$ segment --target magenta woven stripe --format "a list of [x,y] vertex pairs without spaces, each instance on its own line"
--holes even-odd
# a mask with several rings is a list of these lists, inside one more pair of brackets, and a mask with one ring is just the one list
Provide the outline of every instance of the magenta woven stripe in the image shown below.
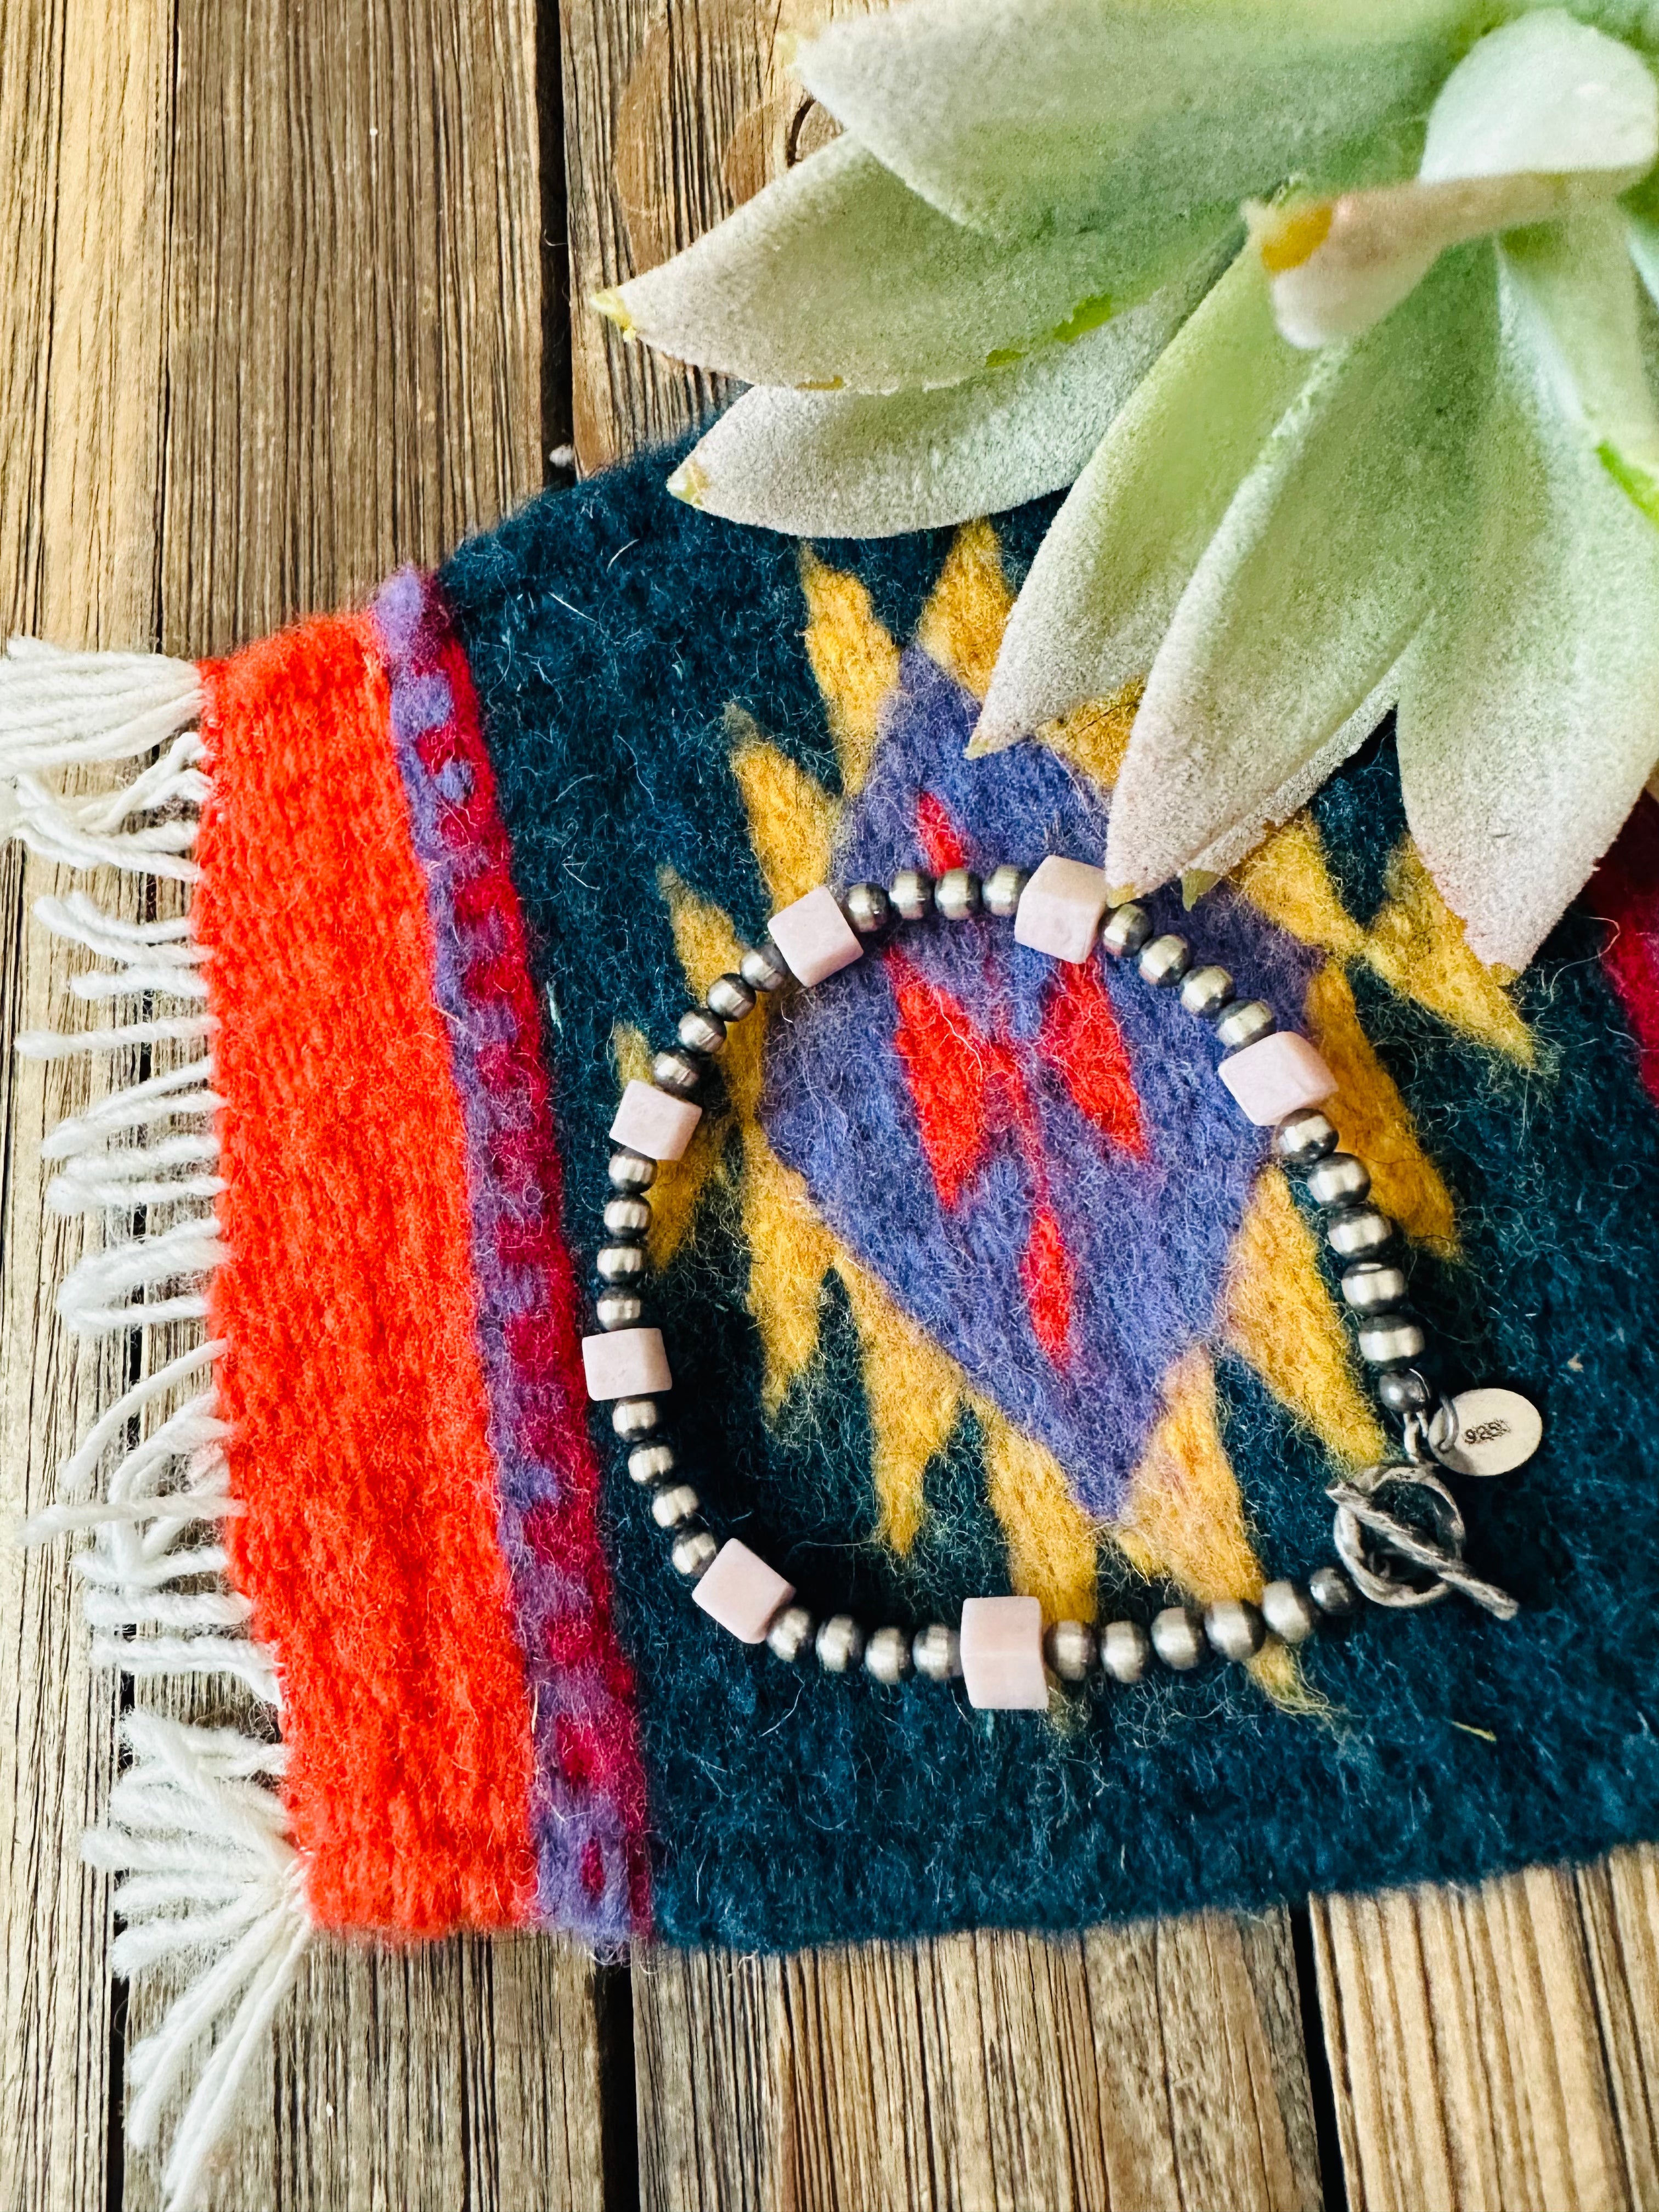
[[434,584],[410,569],[387,582],[374,607],[376,629],[390,679],[392,734],[409,803],[413,845],[425,877],[434,946],[434,989],[450,1034],[466,1138],[480,1345],[500,1486],[500,1530],[535,1717],[538,1778],[532,1808],[542,1917],[592,1941],[611,1943],[647,1930],[650,1917],[643,1788],[631,1676],[613,1633],[609,1571],[597,1534],[598,1468],[586,1425],[576,1285],[560,1227],[562,1170],[555,1140],[538,1003],[530,977],[525,930],[468,668]]

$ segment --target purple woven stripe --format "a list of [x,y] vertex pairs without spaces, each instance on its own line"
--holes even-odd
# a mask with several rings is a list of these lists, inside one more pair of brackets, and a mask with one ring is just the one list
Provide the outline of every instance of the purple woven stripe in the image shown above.
[[576,1369],[574,1283],[558,1231],[559,1170],[520,921],[507,871],[507,848],[460,657],[436,590],[415,570],[404,570],[384,586],[373,611],[391,689],[391,723],[432,925],[435,996],[448,1027],[466,1144],[479,1343],[500,1489],[500,1540],[507,1565],[534,1718],[537,1779],[532,1807],[542,1920],[605,1945],[642,1931],[649,1918],[642,1800],[630,1677],[614,1645],[605,1566],[592,1528],[596,1474]]

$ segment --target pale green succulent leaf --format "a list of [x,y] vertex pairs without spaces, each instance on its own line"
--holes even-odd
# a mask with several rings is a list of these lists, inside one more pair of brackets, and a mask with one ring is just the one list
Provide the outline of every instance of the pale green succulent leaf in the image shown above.
[[1432,182],[1529,172],[1558,175],[1583,171],[1631,169],[1632,183],[1659,158],[1659,89],[1649,68],[1629,46],[1558,9],[1541,9],[1495,30],[1477,42],[1442,87],[1430,114],[1419,178]]
[[1401,656],[1316,752],[1297,765],[1253,814],[1242,819],[1198,856],[1192,867],[1203,873],[1218,878],[1225,875],[1247,856],[1261,837],[1261,823],[1282,823],[1306,805],[1333,773],[1375,732],[1385,715],[1397,705],[1403,678],[1417,633],[1413,632]]
[[1626,217],[1626,245],[1632,263],[1650,301],[1659,306],[1659,216],[1632,212]]
[[1501,248],[1518,313],[1527,320],[1526,338],[1540,368],[1553,381],[1559,416],[1576,425],[1609,475],[1650,521],[1659,525],[1659,417],[1644,362],[1638,316],[1639,302],[1626,221],[1617,209],[1608,206],[1583,211],[1568,221],[1510,236]]
[[[1390,312],[1414,287],[1444,250],[1483,236],[1565,222],[1586,210],[1608,210],[1630,174],[1623,170],[1580,170],[1564,175],[1529,172],[1428,183],[1415,180],[1345,194],[1335,201],[1274,208],[1248,207],[1253,243],[1273,276],[1274,309],[1279,328],[1290,343],[1310,349],[1358,337]],[[1303,246],[1322,228],[1318,244],[1307,252]]]
[[1149,6],[1142,0],[909,0],[905,7],[834,22],[798,50],[797,66],[810,91],[882,162],[922,197],[957,220],[1012,238],[1051,228],[1099,228],[1113,240],[1112,261],[1126,269],[1153,260],[1170,219],[1197,216],[1273,190],[1295,173],[1326,189],[1399,172],[1412,131],[1453,64],[1467,8],[1443,0],[1188,0],[1181,6]]
[[1297,202],[1252,212],[1252,237],[1273,276],[1279,327],[1292,343],[1311,348],[1361,335],[1405,297],[1443,250],[1481,235],[1561,221],[1612,199],[1638,182],[1659,155],[1659,85],[1631,49],[1556,9],[1544,9],[1498,28],[1478,42],[1443,85],[1431,112],[1419,177],[1316,203]]
[[948,525],[1015,505],[1069,483],[1210,282],[1213,264],[1206,258],[1147,301],[1076,339],[946,387],[881,396],[755,386],[716,422],[669,483],[679,496],[723,517],[805,536],[878,536]]
[[1387,678],[1433,601],[1449,525],[1467,495],[1470,442],[1490,380],[1495,335],[1492,250],[1483,246],[1446,256],[1407,301],[1365,338],[1318,356],[1313,374],[1245,477],[1189,581],[1152,668],[1114,796],[1105,868],[1113,883],[1152,888],[1222,845],[1248,848],[1313,763],[1346,726],[1358,743],[1358,716]]
[[1522,969],[1620,829],[1659,754],[1659,534],[1614,484],[1564,398],[1557,364],[1539,349],[1540,322],[1508,264],[1501,279],[1501,332],[1495,398],[1480,441],[1478,480],[1463,540],[1449,550],[1439,604],[1407,665],[1398,712],[1399,755],[1407,816],[1422,855],[1483,960]]
[[[667,355],[756,383],[882,392],[956,382],[1049,343],[1065,343],[1122,310],[1194,256],[1191,227],[1172,220],[1161,232],[1160,259],[1127,273],[1111,262],[1103,234],[1054,233],[1012,247],[952,222],[908,190],[854,141],[842,137],[799,164],[675,258],[602,297],[599,305],[628,331]],[[1214,217],[1196,244],[1215,243],[1237,226],[1231,207]]]
[[1042,542],[1011,617],[972,746],[975,754],[1000,749],[1086,700],[1109,696],[1149,669],[1189,578],[1246,471],[1311,368],[1275,331],[1266,280],[1255,255],[1241,253],[1138,388],[1082,472]]

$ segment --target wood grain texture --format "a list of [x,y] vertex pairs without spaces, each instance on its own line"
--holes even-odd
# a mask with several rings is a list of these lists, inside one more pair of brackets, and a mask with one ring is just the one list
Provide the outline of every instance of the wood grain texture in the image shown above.
[[[112,37],[100,9],[81,0],[54,7],[22,0],[0,11],[0,608],[9,627],[48,628],[72,644],[143,643],[155,628],[154,542],[162,422],[161,258],[145,237],[165,197],[166,10],[136,0]],[[106,1885],[79,1864],[79,1836],[105,1796],[114,1765],[115,1684],[91,1674],[67,1560],[61,1551],[22,1554],[9,1541],[0,1553],[0,2205],[86,2212],[107,2202],[112,2027]],[[50,871],[23,868],[15,849],[0,860],[0,1127],[5,1145],[0,1206],[0,1516],[6,1524],[49,1502],[57,1468],[96,1409],[123,1385],[125,1346],[77,1347],[56,1325],[52,1296],[83,1247],[83,1225],[46,1214],[37,1158],[45,1130],[106,1085],[106,1070],[18,1062],[9,1047],[14,1033],[54,1024],[70,963],[61,948],[22,927],[26,896],[52,888]],[[135,887],[106,877],[92,888],[115,911],[137,911]]]
[[560,0],[570,260],[574,441],[583,474],[681,432],[716,409],[735,388],[721,378],[668,362],[623,337],[591,304],[592,295],[657,264],[697,237],[834,131],[787,65],[788,40],[839,13],[857,12],[866,0],[673,0],[665,8],[644,0]]
[[167,317],[169,404],[161,588],[166,644],[191,652],[219,651],[303,613],[360,599],[399,560],[434,561],[541,485],[539,198],[533,0],[458,7],[452,0],[338,0],[325,8],[291,9],[276,0],[179,0],[173,213]]
[[1427,2203],[1454,2212],[1616,2212],[1659,2203],[1659,1854],[1648,1848],[1619,1852],[1584,1870],[1534,1869],[1467,1893],[1439,1888],[1323,1902],[1313,1912],[1325,2035],[1343,2143],[1351,2212],[1407,2212]]
[[[250,2076],[236,2127],[220,2153],[210,2192],[215,2212],[340,2212],[386,2205],[410,2212],[513,2212],[520,2206],[591,2212],[601,2203],[602,2147],[592,1966],[550,1939],[470,1937],[400,1949],[331,1942],[308,1954],[293,1997]],[[124,2205],[146,2212],[160,2202],[154,2161],[129,2154]],[[134,2033],[155,2014],[159,1991],[134,2015]]]
[[641,2203],[650,2212],[822,2212],[848,2205],[869,2212],[969,2207],[1003,2212],[1106,2212],[1106,2208],[1224,2204],[1239,2212],[1318,2206],[1321,2193],[1294,1984],[1258,1988],[1289,1954],[1282,1915],[1251,1923],[1212,1916],[1048,1942],[993,1932],[911,1946],[870,1945],[779,1960],[665,1952],[636,1958],[634,1974],[641,2133]]

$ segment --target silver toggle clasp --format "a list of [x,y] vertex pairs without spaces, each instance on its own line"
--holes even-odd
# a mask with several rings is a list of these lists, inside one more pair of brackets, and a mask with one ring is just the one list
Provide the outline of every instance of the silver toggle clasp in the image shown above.
[[1420,1462],[1380,1464],[1348,1480],[1330,1485],[1327,1493],[1337,1508],[1334,1533],[1337,1553],[1357,1585],[1373,1602],[1396,1607],[1415,1607],[1439,1602],[1454,1589],[1502,1620],[1513,1620],[1519,1609],[1517,1601],[1504,1590],[1474,1575],[1462,1559],[1466,1528],[1454,1498],[1443,1481]]

